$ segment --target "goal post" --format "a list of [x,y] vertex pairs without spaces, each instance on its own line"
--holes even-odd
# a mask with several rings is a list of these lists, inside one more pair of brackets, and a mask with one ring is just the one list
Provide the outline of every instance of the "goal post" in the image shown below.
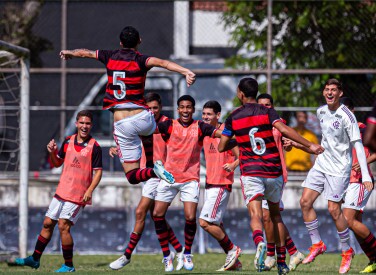
[[17,67],[0,64],[0,73],[3,74],[9,72],[15,72],[19,71],[19,94],[20,92],[19,101],[19,180],[19,220],[18,224],[19,238],[19,253],[20,257],[27,257],[28,221],[28,192],[29,156],[29,115],[30,107],[29,109],[30,75],[30,51],[25,48],[11,44],[7,42],[0,40],[0,51],[8,52],[17,57],[19,61],[19,65]]

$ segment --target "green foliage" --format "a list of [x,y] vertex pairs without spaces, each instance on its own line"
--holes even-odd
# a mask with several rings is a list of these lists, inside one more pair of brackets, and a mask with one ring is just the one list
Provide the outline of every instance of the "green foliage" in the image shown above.
[[39,54],[53,48],[52,43],[48,40],[33,33],[33,27],[38,17],[44,1],[42,0],[28,0],[30,1],[18,2],[10,2],[3,5],[0,14],[0,27],[1,39],[7,42],[30,49],[31,54],[30,59],[31,66],[36,67],[42,67],[42,61]]
[[[376,67],[376,3],[372,1],[342,1],[273,1],[272,21],[273,51],[272,69],[359,69]],[[227,1],[228,8],[223,17],[227,29],[231,30],[232,41],[240,50],[237,54],[226,61],[227,66],[236,68],[253,69],[265,69],[267,62],[267,0],[262,1]],[[354,102],[359,106],[371,105],[372,93],[376,92],[376,80],[374,75],[278,75],[273,77],[272,88],[273,96],[280,106],[319,106],[321,98],[322,84],[330,77],[338,77],[345,85],[350,94],[362,94],[364,102]],[[358,90],[361,82],[362,90]]]

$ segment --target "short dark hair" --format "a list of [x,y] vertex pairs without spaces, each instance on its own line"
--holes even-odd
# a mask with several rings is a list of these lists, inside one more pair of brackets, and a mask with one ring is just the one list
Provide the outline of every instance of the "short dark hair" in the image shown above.
[[195,101],[193,97],[189,95],[184,95],[180,97],[179,98],[177,101],[177,106],[179,106],[180,102],[183,101],[189,101],[191,102],[193,107],[195,107]]
[[92,122],[93,120],[93,115],[91,111],[87,110],[82,110],[78,112],[76,116],[76,121],[78,121],[80,117],[86,116],[84,117],[89,117]]
[[131,26],[126,26],[121,32],[119,37],[122,44],[124,48],[133,48],[137,46],[140,40],[139,32],[133,27]]
[[248,77],[249,78],[245,78],[241,79],[238,85],[239,90],[243,92],[246,97],[250,97],[255,99],[257,95],[258,91],[258,83],[255,79]]
[[347,97],[344,97],[340,98],[340,103],[346,106],[347,106],[348,109],[353,110],[354,110],[355,106],[353,100],[351,98]]
[[260,94],[258,97],[257,95],[256,101],[258,102],[259,99],[269,99],[271,104],[274,105],[274,101],[272,96],[271,95],[266,93],[264,93]]
[[146,103],[152,102],[153,101],[157,101],[160,106],[162,103],[161,98],[159,94],[154,92],[150,92],[148,93],[144,96],[144,98]]
[[213,109],[214,113],[217,114],[220,112],[221,112],[221,105],[219,104],[220,103],[214,100],[212,100],[207,102],[206,102],[203,107],[203,109],[205,108],[209,108]]
[[307,111],[302,111],[304,110],[300,111],[296,111],[294,112],[294,116],[297,117],[297,114],[299,113],[303,113],[307,116],[305,117],[308,117],[308,115]]
[[342,91],[343,91],[342,83],[338,80],[333,78],[332,79],[328,79],[325,83],[324,87],[325,89],[325,86],[330,85],[336,85],[339,90]]

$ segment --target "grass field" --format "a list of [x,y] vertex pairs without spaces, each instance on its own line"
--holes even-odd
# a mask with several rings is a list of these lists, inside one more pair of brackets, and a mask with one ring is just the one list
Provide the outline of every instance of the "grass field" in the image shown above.
[[[162,255],[136,255],[132,256],[132,262],[128,265],[119,271],[113,271],[108,268],[108,264],[119,257],[119,255],[75,255],[74,262],[77,273],[82,274],[96,274],[115,273],[137,274],[148,275],[165,274],[163,265],[161,262]],[[319,256],[313,264],[304,266],[300,265],[296,271],[291,272],[291,274],[310,274],[314,275],[325,274],[338,274],[338,270],[340,262],[340,254],[326,254],[322,256]],[[61,266],[63,259],[61,255],[46,255],[42,257],[41,266],[38,270],[34,270],[27,267],[11,267],[4,263],[0,263],[0,273],[11,274],[49,274]],[[195,268],[191,273],[185,270],[175,271],[172,273],[187,274],[207,274],[222,273],[220,272],[214,272],[223,265],[225,259],[224,255],[216,254],[210,254],[200,255],[196,254],[193,260],[195,264]],[[243,272],[226,272],[226,274],[259,274],[250,263],[253,262],[254,255],[242,255],[240,259],[243,265]],[[353,261],[352,268],[348,274],[358,274],[368,263],[367,258],[363,255],[356,255]],[[265,272],[265,274],[277,274],[276,268],[269,272]]]

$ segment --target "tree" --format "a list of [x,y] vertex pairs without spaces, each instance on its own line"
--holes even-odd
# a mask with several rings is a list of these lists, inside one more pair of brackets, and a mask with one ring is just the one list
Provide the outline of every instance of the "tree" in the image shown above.
[[30,61],[32,67],[42,67],[42,61],[40,57],[40,53],[53,48],[51,42],[44,38],[34,35],[32,29],[39,15],[42,6],[44,2],[43,0],[34,0],[32,1],[26,1],[22,3],[12,2],[8,2],[1,7],[0,18],[0,29],[1,39],[7,42],[30,49],[31,54]]
[[[273,38],[273,53],[272,66],[276,69],[344,69],[355,68],[360,69],[376,67],[376,4],[372,1],[274,1],[272,14]],[[226,61],[227,66],[250,69],[266,68],[267,30],[267,0],[262,1],[231,1],[227,3],[228,8],[223,17],[226,27],[231,30],[233,41],[240,50],[237,54]],[[279,106],[302,106],[313,107],[320,105],[322,85],[329,77],[336,77],[344,83],[346,96],[352,96],[357,106],[371,106],[373,95],[376,91],[376,75],[278,75],[273,77],[272,86],[272,94]],[[260,90],[265,92],[265,88],[261,86]]]

